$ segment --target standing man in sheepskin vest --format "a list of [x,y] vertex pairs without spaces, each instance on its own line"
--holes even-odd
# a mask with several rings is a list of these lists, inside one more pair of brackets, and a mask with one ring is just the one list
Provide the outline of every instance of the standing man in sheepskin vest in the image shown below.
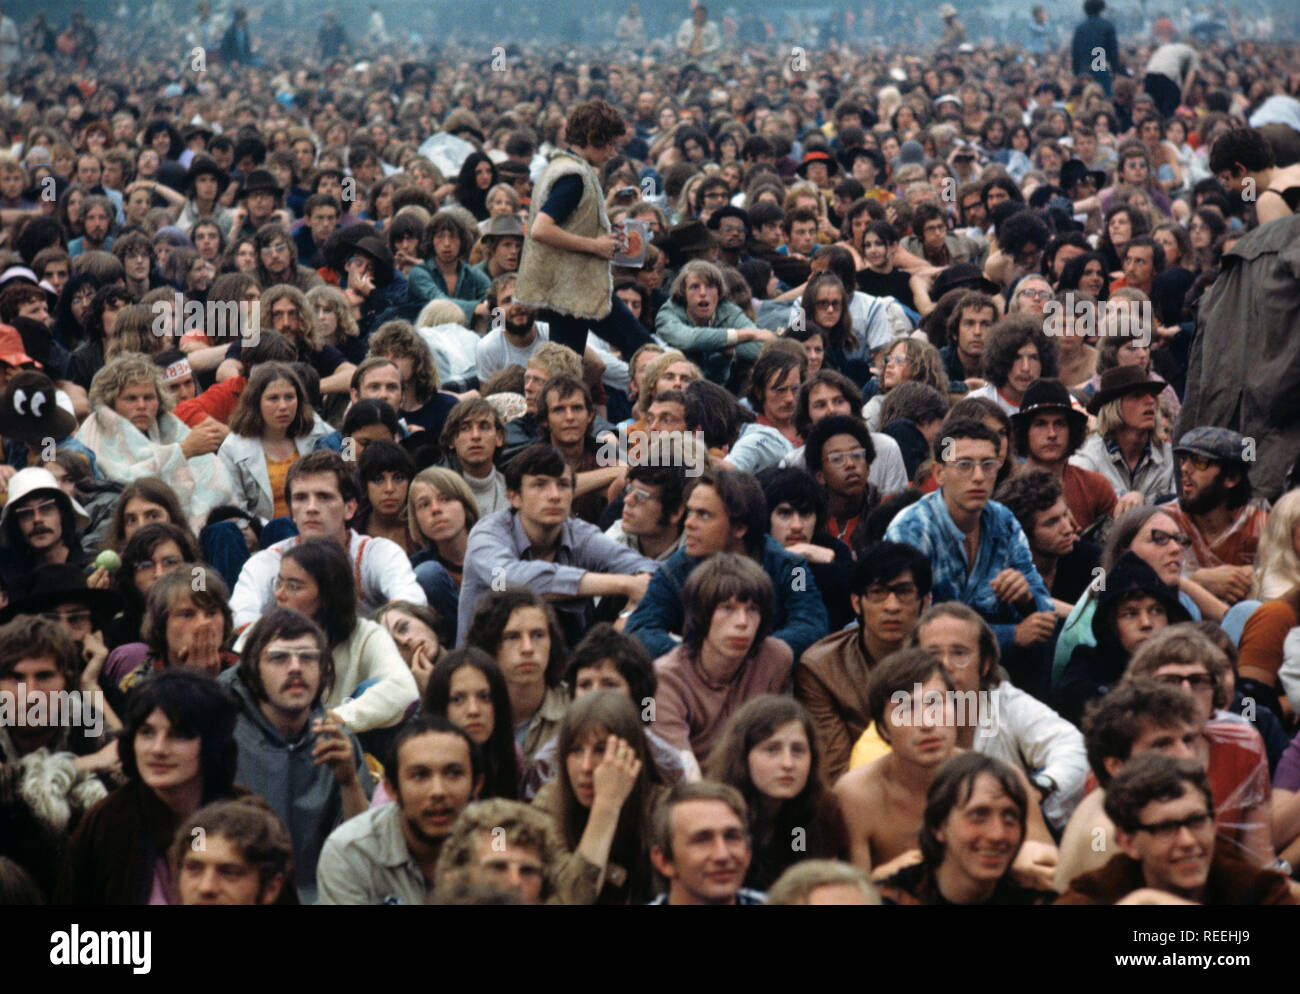
[[589,329],[628,357],[651,338],[621,300],[613,296],[609,259],[615,255],[618,243],[607,216],[597,173],[616,153],[616,141],[625,131],[624,121],[612,106],[599,98],[575,106],[566,120],[565,134],[570,150],[555,152],[535,187],[514,300],[539,310],[538,318],[549,323],[550,339],[583,354]]

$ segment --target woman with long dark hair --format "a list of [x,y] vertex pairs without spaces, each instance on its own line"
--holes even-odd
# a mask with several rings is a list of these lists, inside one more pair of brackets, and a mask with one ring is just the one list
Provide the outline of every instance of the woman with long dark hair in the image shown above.
[[[335,681],[321,704],[337,716],[355,734],[400,723],[410,705],[419,698],[415,680],[386,628],[377,622],[357,616],[354,571],[348,554],[337,542],[313,537],[284,550],[275,589],[276,605],[295,609],[320,624],[326,633],[334,663]],[[242,637],[235,648],[242,649]]]
[[[653,883],[646,840],[651,810],[665,783],[651,755],[639,713],[626,693],[616,690],[601,690],[585,695],[571,704],[559,729],[558,750],[561,761],[558,777],[541,788],[533,804],[553,816],[569,854],[557,872],[557,886],[566,903],[645,904],[653,895]],[[593,886],[591,869],[594,865],[600,872]]]
[[143,681],[128,698],[123,734],[119,742],[122,766],[127,782],[90,809],[70,839],[56,898],[58,904],[94,905],[167,904],[171,879],[166,856],[177,826],[205,804],[248,793],[234,785],[237,752],[234,734],[237,706],[227,691],[211,678],[188,670],[164,670]]
[[[789,866],[805,858],[843,859],[848,845],[838,804],[822,780],[819,750],[812,719],[802,705],[792,698],[768,694],[750,700],[731,717],[703,767],[707,778],[731,785],[741,792],[749,806],[753,856],[744,886],[765,891]],[[804,846],[791,844],[801,838]]]
[[481,649],[467,647],[450,652],[434,666],[424,698],[424,713],[445,717],[463,729],[482,751],[484,759],[484,783],[478,799],[499,798],[514,800],[518,798],[520,774],[519,755],[509,717],[511,713],[509,695],[504,677],[494,659]]
[[486,153],[475,151],[468,156],[462,165],[455,184],[455,197],[458,203],[470,211],[478,222],[488,218],[487,193],[499,180],[496,165]]

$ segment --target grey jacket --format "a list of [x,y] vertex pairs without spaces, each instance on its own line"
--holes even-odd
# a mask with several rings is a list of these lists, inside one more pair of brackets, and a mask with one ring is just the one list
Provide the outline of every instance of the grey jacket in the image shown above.
[[318,905],[421,905],[431,903],[434,886],[423,874],[410,852],[401,829],[402,812],[398,803],[391,802],[368,810],[340,825],[327,839],[317,866]]
[[[319,704],[312,709],[307,727],[297,741],[287,742],[264,716],[248,688],[238,676],[238,667],[231,667],[217,678],[235,694],[240,704],[235,731],[238,754],[236,781],[267,801],[288,828],[294,844],[294,858],[299,897],[303,904],[315,903],[317,892],[317,864],[325,840],[342,821],[342,797],[338,782],[327,765],[315,765],[312,752],[316,740],[310,729],[312,720],[327,716]],[[359,777],[368,798],[373,792],[373,784],[358,741],[348,732]]]

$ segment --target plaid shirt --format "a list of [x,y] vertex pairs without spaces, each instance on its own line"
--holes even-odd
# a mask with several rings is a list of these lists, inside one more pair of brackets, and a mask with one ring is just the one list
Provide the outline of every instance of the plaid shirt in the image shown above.
[[969,566],[965,546],[965,537],[950,516],[940,490],[927,495],[898,514],[888,528],[884,539],[911,545],[930,558],[932,573],[931,602],[960,601],[979,613],[991,626],[1004,653],[1014,644],[1014,626],[1023,618],[1016,608],[997,599],[990,588],[991,581],[1006,568],[1018,570],[1028,581],[1037,611],[1053,611],[1051,596],[1033,563],[1029,544],[1014,515],[1002,505],[990,500],[981,512],[979,543],[973,568]]

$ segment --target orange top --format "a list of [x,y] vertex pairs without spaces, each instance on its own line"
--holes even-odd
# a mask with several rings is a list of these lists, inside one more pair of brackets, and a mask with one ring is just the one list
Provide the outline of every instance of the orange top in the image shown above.
[[282,460],[274,460],[267,456],[266,463],[274,501],[273,517],[289,517],[290,513],[285,496],[285,484],[288,470],[297,457],[293,456]]

